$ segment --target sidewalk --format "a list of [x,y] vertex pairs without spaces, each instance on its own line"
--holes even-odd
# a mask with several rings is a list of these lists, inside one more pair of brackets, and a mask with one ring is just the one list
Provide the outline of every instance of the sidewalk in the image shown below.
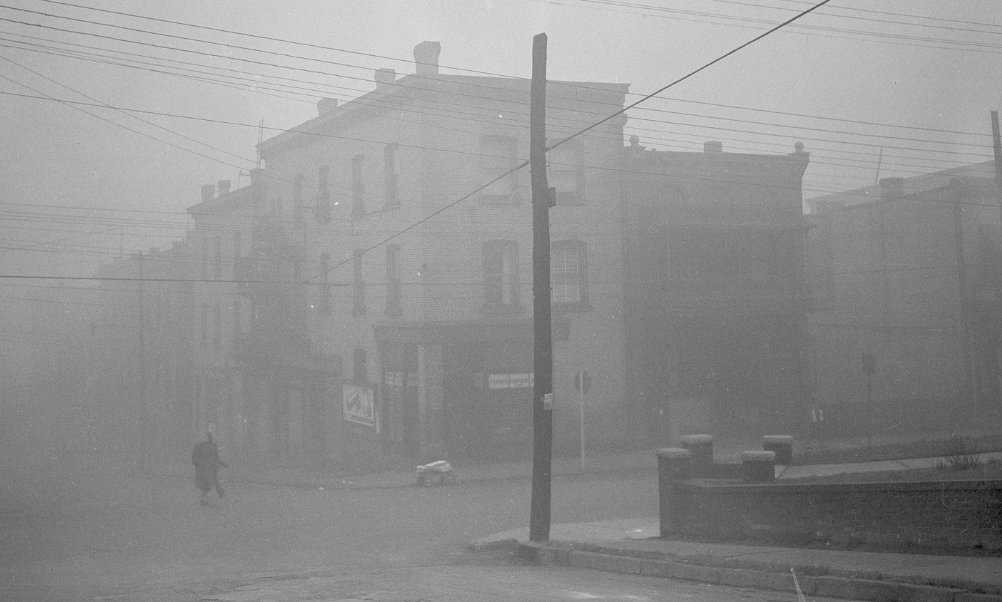
[[[659,539],[659,525],[654,508],[651,518],[553,525],[547,544],[528,542],[528,527],[494,534],[469,542],[470,550],[509,548],[524,558],[544,564],[555,564],[632,574],[698,581],[707,583],[789,592],[796,597],[793,572],[805,596],[883,601],[978,602],[1002,602],[1002,557],[940,556],[700,543]],[[334,489],[415,487],[416,481],[414,470],[350,476],[279,470],[235,471],[231,478],[250,482],[297,487]],[[580,458],[553,458],[552,473],[556,477],[609,472],[646,471],[656,480],[657,458],[652,450],[586,457],[583,468]],[[777,479],[935,467],[941,457],[841,464],[777,467]],[[457,467],[459,483],[468,482],[525,479],[531,477],[531,462],[521,462]],[[714,453],[716,461],[737,461],[744,448],[715,446]],[[1001,453],[982,454],[982,459],[1002,459]]]

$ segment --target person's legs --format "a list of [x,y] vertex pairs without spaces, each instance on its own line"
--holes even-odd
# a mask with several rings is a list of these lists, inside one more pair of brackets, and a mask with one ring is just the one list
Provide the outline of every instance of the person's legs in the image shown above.
[[218,477],[218,473],[214,472],[211,476],[212,480],[212,485],[215,489],[219,497],[221,498],[225,497],[225,493],[219,482]]

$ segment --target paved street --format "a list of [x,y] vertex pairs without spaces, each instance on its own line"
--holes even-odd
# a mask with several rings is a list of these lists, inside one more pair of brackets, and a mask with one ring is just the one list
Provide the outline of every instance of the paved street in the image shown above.
[[[469,553],[463,547],[471,538],[527,524],[529,491],[527,480],[469,483],[443,487],[379,489],[308,489],[227,482],[228,497],[201,508],[189,479],[179,474],[137,478],[133,471],[86,462],[63,463],[58,470],[4,470],[2,490],[2,578],[0,600],[80,601],[102,597],[115,600],[277,600],[306,599],[435,600],[672,599],[695,596],[702,600],[766,599],[757,593],[555,567],[519,566],[499,552]],[[554,480],[554,522],[581,521],[647,516],[656,505],[655,485],[648,474],[565,476]]]

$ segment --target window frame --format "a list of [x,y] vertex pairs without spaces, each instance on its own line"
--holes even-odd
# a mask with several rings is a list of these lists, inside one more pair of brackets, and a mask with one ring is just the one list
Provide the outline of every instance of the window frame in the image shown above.
[[353,279],[352,283],[353,291],[353,300],[352,315],[358,316],[366,314],[365,293],[365,284],[363,268],[363,258],[365,253],[365,249],[356,249],[353,253],[352,261],[353,267]]
[[399,244],[389,244],[386,249],[386,272],[387,282],[385,315],[390,316],[398,316],[402,315],[401,281],[400,248]]
[[366,214],[365,201],[365,193],[364,170],[365,154],[355,154],[352,159],[352,217],[354,218],[362,216]]
[[[551,242],[551,307],[556,311],[591,311],[588,292],[588,276],[587,243],[578,239],[563,239]],[[556,299],[558,284],[562,280],[564,286],[576,285],[577,293],[577,300]],[[565,253],[576,258],[576,268],[573,273],[566,269],[560,270],[557,259],[559,253]]]
[[[480,142],[480,173],[484,187],[481,192],[481,199],[488,202],[503,203],[511,203],[518,201],[519,183],[516,171],[511,171],[516,167],[518,160],[518,139],[513,136],[499,134],[481,135]],[[497,155],[487,152],[496,148],[490,148],[490,142],[500,143],[498,147],[504,146],[507,151],[507,155]],[[506,182],[508,191],[496,192],[501,184]],[[491,183],[496,178],[509,171],[506,177]],[[491,164],[496,161],[497,165]]]
[[521,308],[519,291],[520,287],[518,252],[518,244],[515,240],[501,239],[494,239],[484,242],[482,248],[483,258],[484,302],[485,311],[492,312],[504,312],[515,311]]
[[[547,169],[549,185],[556,188],[556,205],[582,205],[587,203],[585,187],[584,160],[584,144],[579,138],[562,144],[547,153]],[[575,191],[561,190],[559,186],[555,185],[558,179],[555,172],[565,173],[572,173],[576,183]],[[562,163],[556,163],[564,169],[554,169],[555,164],[551,162],[551,157],[550,153],[573,152],[573,164],[569,166]]]

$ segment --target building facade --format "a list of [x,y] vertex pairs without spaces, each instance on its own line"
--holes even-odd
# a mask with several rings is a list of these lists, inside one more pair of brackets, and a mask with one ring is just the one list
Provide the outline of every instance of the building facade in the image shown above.
[[[527,458],[531,452],[533,372],[531,193],[527,168],[529,80],[438,73],[439,44],[426,41],[415,48],[416,73],[399,78],[389,69],[375,71],[376,90],[341,105],[331,98],[320,101],[317,117],[258,144],[263,166],[252,171],[250,185],[231,190],[229,182],[203,186],[200,201],[188,208],[194,225],[173,253],[171,285],[151,283],[122,292],[143,298],[144,317],[164,312],[149,304],[172,302],[160,334],[146,329],[144,348],[159,344],[188,360],[146,362],[146,370],[167,370],[157,381],[177,388],[144,395],[174,421],[164,432],[185,431],[183,448],[212,429],[225,454],[249,462],[359,468],[401,459],[406,464],[446,457],[458,463]],[[803,149],[777,156],[726,153],[713,142],[701,153],[656,152],[623,142],[624,115],[610,119],[580,135],[576,133],[623,108],[628,85],[585,82],[547,82],[548,181],[557,193],[550,217],[554,361],[554,439],[557,453],[587,450],[668,445],[687,431],[736,436],[795,428],[807,395],[807,302],[800,182],[809,160]]]
[[627,242],[625,260],[630,396],[635,437],[653,445],[685,433],[708,432],[730,438],[745,438],[772,432],[801,432],[809,384],[807,315],[810,309],[805,270],[805,246],[801,183],[810,158],[799,142],[792,154],[771,156],[722,152],[720,142],[706,142],[703,154],[644,150],[635,139],[628,150],[624,237]]
[[885,178],[877,186],[811,199],[811,273],[818,310],[812,316],[814,366],[813,391],[819,405],[826,407],[831,429],[858,434],[915,429],[965,429],[998,422],[999,382],[999,205],[991,162],[912,178]]

